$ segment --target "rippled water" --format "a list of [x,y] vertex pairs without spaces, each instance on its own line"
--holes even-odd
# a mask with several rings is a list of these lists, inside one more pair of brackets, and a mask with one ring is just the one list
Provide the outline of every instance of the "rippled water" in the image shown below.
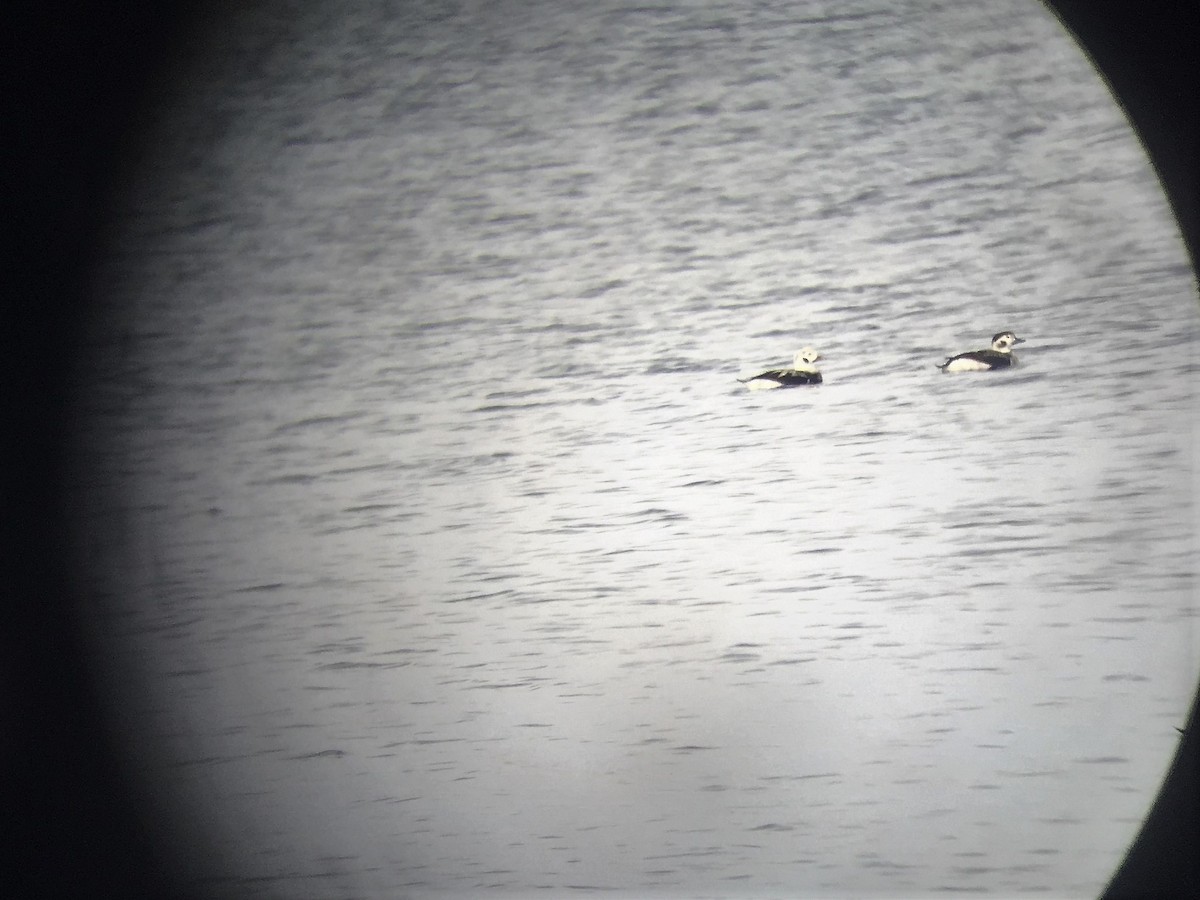
[[[604,2],[377,6],[272,3],[237,13],[168,85],[96,283],[103,305],[81,373],[78,495],[81,546],[96,577],[89,620],[114,717],[182,861],[198,878],[245,895],[302,898],[613,892],[620,896],[919,896],[976,892],[1084,898],[1100,890],[1134,835],[1172,755],[1200,666],[1196,592],[1196,285],[1152,170],[1119,111],[1066,33],[1036,3],[675,3],[635,6]],[[782,364],[807,343],[822,350],[823,386],[752,394],[734,380],[744,366]],[[933,365],[1006,327],[1026,338],[1015,371],[944,376]]]

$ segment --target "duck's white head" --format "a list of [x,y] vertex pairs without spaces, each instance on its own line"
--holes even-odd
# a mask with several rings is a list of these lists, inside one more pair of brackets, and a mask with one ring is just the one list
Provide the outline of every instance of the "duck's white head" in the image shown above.
[[993,336],[991,345],[993,350],[1003,353],[1011,352],[1012,348],[1016,345],[1024,342],[1024,339],[1018,338],[1012,331],[1004,331]]
[[794,357],[793,368],[798,371],[816,371],[815,363],[820,359],[820,353],[813,348],[809,347],[797,351]]

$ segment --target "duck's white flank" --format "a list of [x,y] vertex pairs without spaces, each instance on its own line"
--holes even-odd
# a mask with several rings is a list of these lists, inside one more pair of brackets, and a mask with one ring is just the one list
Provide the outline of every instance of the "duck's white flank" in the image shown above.
[[950,372],[987,371],[994,368],[993,364],[979,360],[969,356],[961,356],[951,360],[941,367],[943,371]]

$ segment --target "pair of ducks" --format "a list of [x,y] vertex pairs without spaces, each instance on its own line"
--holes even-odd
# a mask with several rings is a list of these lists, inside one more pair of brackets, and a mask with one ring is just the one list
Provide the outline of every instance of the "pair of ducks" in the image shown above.
[[[947,358],[945,362],[935,367],[945,372],[986,371],[1016,366],[1017,358],[1011,349],[1017,344],[1025,342],[1010,331],[1004,331],[993,336],[990,349],[969,351]],[[822,383],[822,377],[815,364],[820,357],[818,352],[810,347],[799,351],[795,356],[792,368],[773,369],[739,380],[752,390],[768,389]]]

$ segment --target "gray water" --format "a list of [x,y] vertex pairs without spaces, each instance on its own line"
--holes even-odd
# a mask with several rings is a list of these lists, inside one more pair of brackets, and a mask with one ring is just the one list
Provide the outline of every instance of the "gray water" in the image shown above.
[[[99,306],[79,393],[77,501],[96,669],[164,840],[198,881],[234,895],[291,898],[526,896],[710,897],[1094,896],[1131,842],[1172,757],[1200,667],[1197,594],[1196,291],[1181,241],[1146,156],[1101,80],[1057,21],[1033,0],[980,3],[590,2],[266,3],[229,14],[164,83],[95,283]],[[750,394],[735,379],[745,367],[780,365],[806,344],[822,350],[823,386]],[[933,365],[1008,327],[1024,338],[1017,369],[944,376]]]

